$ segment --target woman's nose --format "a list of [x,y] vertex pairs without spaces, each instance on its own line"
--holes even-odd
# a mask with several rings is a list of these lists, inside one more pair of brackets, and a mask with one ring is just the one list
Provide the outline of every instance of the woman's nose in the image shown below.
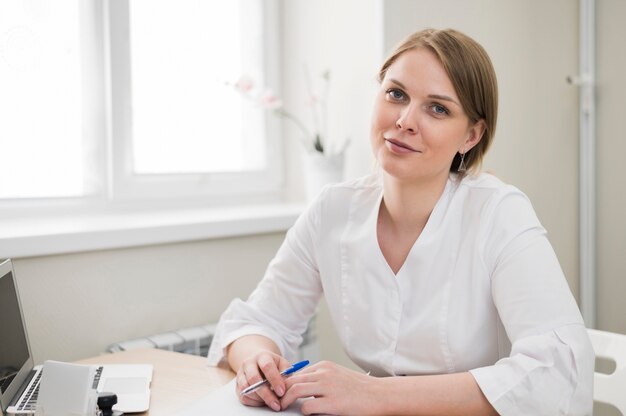
[[405,130],[411,133],[416,133],[418,129],[417,128],[417,117],[414,111],[409,107],[405,107],[400,113],[398,118],[396,122],[396,127],[401,130]]

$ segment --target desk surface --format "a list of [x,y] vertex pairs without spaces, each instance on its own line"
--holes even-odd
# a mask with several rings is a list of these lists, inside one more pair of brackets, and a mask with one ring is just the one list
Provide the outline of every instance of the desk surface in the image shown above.
[[206,357],[202,357],[156,349],[138,349],[99,356],[78,361],[78,363],[89,364],[152,364],[154,368],[153,377],[151,385],[150,411],[137,415],[163,416],[172,414],[205,395],[227,383],[235,376],[231,370],[206,366]]

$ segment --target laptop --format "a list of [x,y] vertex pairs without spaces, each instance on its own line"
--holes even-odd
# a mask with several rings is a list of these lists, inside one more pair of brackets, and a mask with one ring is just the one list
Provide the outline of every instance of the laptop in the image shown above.
[[[0,407],[3,413],[11,415],[34,415],[39,385],[43,366],[34,366],[25,326],[12,264],[10,259],[0,263]],[[97,366],[92,386],[98,392],[113,392],[118,396],[118,403],[112,408],[125,413],[143,412],[149,409],[150,395],[150,386],[154,366],[147,364],[106,364]]]

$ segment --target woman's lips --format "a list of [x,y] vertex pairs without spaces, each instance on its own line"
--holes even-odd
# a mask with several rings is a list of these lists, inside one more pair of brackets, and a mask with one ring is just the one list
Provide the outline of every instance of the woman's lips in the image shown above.
[[419,151],[406,144],[400,141],[393,139],[388,139],[386,138],[385,140],[388,148],[392,151],[396,153],[410,153],[417,152]]

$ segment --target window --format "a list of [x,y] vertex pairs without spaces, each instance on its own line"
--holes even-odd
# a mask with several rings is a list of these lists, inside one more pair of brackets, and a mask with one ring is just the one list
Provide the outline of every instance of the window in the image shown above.
[[216,197],[251,195],[278,195],[281,179],[278,122],[240,97],[228,84],[243,74],[249,74],[268,84],[276,85],[276,40],[274,16],[276,7],[273,1],[245,0],[218,3],[200,0],[101,1],[93,0],[58,0],[53,3],[4,0],[0,4],[0,113],[6,116],[0,124],[0,135],[3,157],[0,166],[0,199],[75,197],[117,200],[182,197]]
[[55,4],[12,0],[0,1],[0,92],[0,152],[2,156],[0,166],[0,198],[24,198],[86,195],[89,191],[85,182],[83,138],[81,134],[82,106],[79,12],[77,2],[61,1]]
[[130,2],[131,90],[133,118],[132,133],[134,174],[166,173],[229,172],[261,169],[265,167],[264,146],[255,146],[259,140],[244,141],[256,136],[253,131],[263,126],[260,113],[246,114],[249,123],[241,123],[245,103],[224,82],[252,68],[262,68],[262,27],[256,18],[262,10],[250,10],[249,6],[260,8],[260,3],[249,2],[245,15],[240,9],[242,4],[236,1],[220,3],[219,10],[214,2],[191,0],[177,0],[175,8],[169,0],[152,0],[148,2]]

